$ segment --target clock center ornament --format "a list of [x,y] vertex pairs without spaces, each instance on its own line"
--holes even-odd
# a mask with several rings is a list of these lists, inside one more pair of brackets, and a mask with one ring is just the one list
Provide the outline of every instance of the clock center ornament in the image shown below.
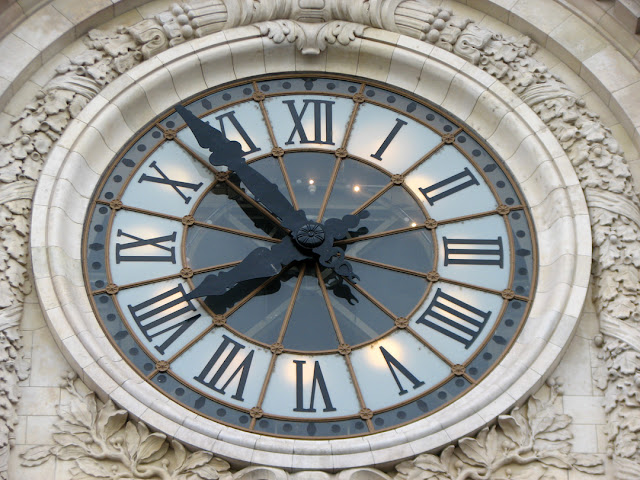
[[[436,448],[481,427],[541,384],[540,361],[550,368],[562,351],[561,332],[571,331],[582,292],[548,285],[573,285],[578,243],[573,213],[584,207],[568,196],[555,159],[509,147],[544,141],[518,116],[504,123],[483,117],[495,126],[488,145],[475,132],[486,127],[463,112],[464,102],[447,102],[451,112],[428,100],[429,90],[414,92],[393,83],[336,73],[285,72],[241,78],[183,95],[116,142],[108,128],[119,127],[106,108],[78,138],[60,175],[86,193],[86,214],[79,254],[86,296],[57,292],[66,315],[75,301],[83,315],[64,342],[74,358],[88,352],[85,378],[95,378],[98,390],[180,440],[242,463],[254,462],[291,468],[344,468],[381,463],[379,455],[392,455],[393,461]],[[68,240],[52,201],[46,246],[53,251]],[[559,211],[553,225],[571,224],[559,234],[536,208],[553,192]],[[80,157],[102,174],[89,182],[71,164]],[[92,135],[99,126],[115,154],[108,157]],[[99,340],[90,347],[83,332],[92,332]],[[409,52],[425,61],[438,62],[422,52]],[[575,263],[558,267],[557,254]],[[562,252],[549,246],[562,237]],[[52,319],[55,332],[66,328]],[[137,82],[145,89],[145,73]]]

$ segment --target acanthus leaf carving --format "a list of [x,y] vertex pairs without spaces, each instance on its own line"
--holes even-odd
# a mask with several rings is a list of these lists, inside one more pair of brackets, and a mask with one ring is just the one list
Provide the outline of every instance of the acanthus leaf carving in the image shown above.
[[[81,383],[74,373],[65,376],[63,386],[69,394],[67,403],[58,405],[58,421],[54,424],[53,446],[37,445],[20,454],[22,466],[38,466],[52,458],[74,462],[75,467],[71,469],[74,479],[89,478],[127,479],[158,478],[162,480],[185,480],[195,478],[205,480],[248,480],[258,478],[271,478],[277,480],[304,480],[310,475],[319,480],[355,480],[365,478],[373,480],[452,480],[553,479],[547,472],[554,469],[574,469],[587,474],[600,474],[604,472],[602,459],[595,455],[573,455],[568,441],[573,437],[568,429],[572,418],[557,412],[556,400],[561,392],[561,384],[556,380],[549,381],[550,386],[540,399],[533,395],[525,406],[514,408],[509,414],[501,415],[496,425],[482,429],[475,438],[467,437],[448,447],[439,455],[425,454],[397,465],[393,476],[376,469],[367,467],[350,469],[334,474],[319,472],[290,473],[274,467],[250,466],[233,473],[228,463],[205,451],[188,452],[178,441],[168,439],[164,434],[150,431],[143,422],[132,420],[126,411],[118,408],[112,401],[102,402]],[[523,471],[522,466],[536,467]]]
[[[395,466],[398,473],[393,480],[463,480],[467,479],[488,480],[526,478],[551,479],[549,467],[565,470],[573,469],[588,474],[599,475],[604,473],[603,460],[596,455],[578,455],[571,453],[571,447],[568,441],[573,437],[568,428],[572,419],[567,415],[558,413],[555,404],[562,387],[556,379],[551,379],[546,393],[540,398],[532,396],[524,407],[515,407],[509,414],[499,416],[497,425],[483,428],[476,436],[461,439],[456,446],[452,445],[446,448],[438,455],[424,454]],[[521,468],[527,466],[526,471]]]
[[203,451],[187,452],[179,442],[170,440],[162,433],[150,432],[144,423],[129,419],[127,412],[116,407],[110,399],[105,404],[97,399],[93,393],[86,393],[79,390],[85,386],[79,382],[75,374],[70,374],[65,378],[64,388],[69,394],[69,403],[58,406],[59,421],[54,425],[53,446],[34,446],[21,454],[22,464],[26,466],[37,466],[54,457],[66,461],[73,461],[76,465],[71,470],[73,478],[107,478],[111,480],[153,478],[164,480],[185,480],[190,479],[213,480],[231,480],[230,465],[225,461],[214,457],[212,453]]
[[321,24],[304,23],[291,20],[278,20],[260,23],[256,25],[260,30],[261,35],[266,36],[278,44],[284,42],[295,43],[298,50],[305,55],[316,55],[325,50],[328,44],[333,44],[337,42],[341,45],[346,46],[364,33],[365,25],[337,20]]

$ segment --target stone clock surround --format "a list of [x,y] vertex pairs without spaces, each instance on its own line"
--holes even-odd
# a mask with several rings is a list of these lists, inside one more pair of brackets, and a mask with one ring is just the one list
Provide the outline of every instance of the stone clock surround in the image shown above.
[[[557,364],[574,329],[586,296],[591,260],[591,240],[588,213],[580,185],[571,164],[553,135],[530,108],[492,77],[454,55],[419,41],[370,28],[366,29],[358,46],[328,47],[327,56],[301,56],[293,43],[276,44],[265,40],[256,27],[242,27],[212,35],[169,49],[116,79],[99,93],[67,128],[44,167],[33,203],[31,247],[35,281],[45,315],[66,357],[91,388],[112,399],[149,425],[191,445],[240,462],[296,469],[338,469],[391,463],[439,448],[480,428],[540,388],[544,375]],[[515,345],[492,373],[460,401],[412,425],[358,439],[319,441],[289,440],[240,432],[207,420],[171,402],[137,376],[117,354],[100,329],[86,297],[80,263],[82,226],[89,199],[101,174],[122,145],[141,127],[176,103],[206,89],[246,76],[287,71],[306,71],[347,73],[385,82],[413,92],[443,106],[486,138],[489,145],[505,160],[530,204],[541,252],[538,286],[528,322]]]

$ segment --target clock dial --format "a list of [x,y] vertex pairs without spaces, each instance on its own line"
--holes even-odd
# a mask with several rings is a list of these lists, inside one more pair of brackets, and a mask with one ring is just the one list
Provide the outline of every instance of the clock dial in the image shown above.
[[504,167],[462,122],[405,92],[351,77],[271,77],[218,88],[171,110],[130,141],[114,161],[98,187],[85,225],[84,258],[86,285],[107,336],[148,382],[180,404],[219,422],[256,433],[306,438],[330,438],[360,435],[389,429],[423,418],[455,400],[477,385],[509,348],[526,319],[535,280],[536,252],[528,208]]

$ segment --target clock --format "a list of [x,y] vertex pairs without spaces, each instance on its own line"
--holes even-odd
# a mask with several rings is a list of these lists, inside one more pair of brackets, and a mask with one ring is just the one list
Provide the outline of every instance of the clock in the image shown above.
[[103,333],[138,375],[170,401],[217,423],[256,434],[305,439],[333,439],[366,435],[398,428],[434,414],[472,391],[502,361],[524,325],[534,297],[538,264],[536,238],[528,204],[502,161],[470,127],[443,109],[411,93],[380,82],[345,75],[280,74],[246,79],[207,90],[172,107],[131,138],[105,171],[94,192],[84,225],[82,251],[85,287]]

